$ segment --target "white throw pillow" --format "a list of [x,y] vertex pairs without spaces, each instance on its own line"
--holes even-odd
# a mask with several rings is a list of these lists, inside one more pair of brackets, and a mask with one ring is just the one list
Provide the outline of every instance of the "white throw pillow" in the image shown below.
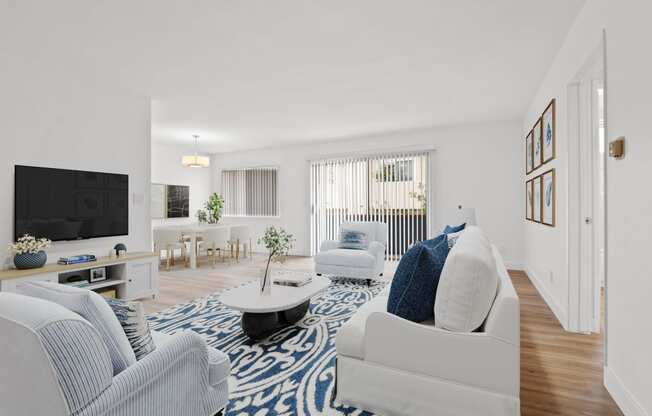
[[456,332],[472,332],[481,326],[485,320],[491,308],[497,292],[498,282],[498,276],[494,258],[488,241],[482,232],[476,227],[471,227],[460,235],[448,256],[441,274],[437,291],[434,310],[436,327]]
[[96,293],[86,289],[78,288],[50,282],[31,282],[21,287],[21,292],[25,295],[47,300],[56,303],[81,316],[85,319],[98,331],[106,345],[112,361],[114,376],[136,362],[135,354],[119,322],[114,313],[103,297]]

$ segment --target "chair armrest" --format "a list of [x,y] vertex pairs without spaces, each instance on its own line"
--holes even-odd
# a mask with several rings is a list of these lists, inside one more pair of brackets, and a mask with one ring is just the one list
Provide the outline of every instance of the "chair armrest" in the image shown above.
[[326,251],[338,248],[339,244],[339,241],[331,240],[325,240],[321,243],[320,247],[320,251]]
[[382,256],[384,259],[385,247],[382,243],[381,243],[377,241],[372,241],[369,245],[367,250],[375,257],[377,257]]
[[223,393],[215,391],[209,384],[208,352],[205,341],[197,333],[187,331],[178,334],[142,359],[113,378],[113,383],[93,402],[81,412],[80,416],[103,414],[128,414],[136,409],[148,409],[147,415],[154,415],[160,413],[156,410],[164,409],[169,413],[170,409],[178,409],[177,414],[199,415],[204,414],[214,414],[226,404],[226,398],[217,397],[229,394]]
[[364,347],[364,360],[404,371],[438,378],[512,396],[518,396],[520,383],[520,354],[519,347],[485,333],[456,333],[438,329],[432,324],[419,324],[401,318],[386,312],[373,312],[366,320]]

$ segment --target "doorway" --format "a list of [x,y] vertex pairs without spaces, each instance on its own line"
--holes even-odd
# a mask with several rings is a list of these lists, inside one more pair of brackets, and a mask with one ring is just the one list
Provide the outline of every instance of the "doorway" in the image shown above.
[[606,231],[606,196],[605,192],[606,160],[605,130],[606,126],[605,93],[604,49],[602,44],[591,56],[568,87],[569,110],[568,114],[569,120],[569,274],[571,281],[569,303],[569,329],[577,332],[590,333],[602,333],[603,310],[605,291]]

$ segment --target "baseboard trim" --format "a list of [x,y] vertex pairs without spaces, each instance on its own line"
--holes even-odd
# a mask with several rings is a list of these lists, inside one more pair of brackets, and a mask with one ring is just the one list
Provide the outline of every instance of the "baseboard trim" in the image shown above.
[[524,270],[527,275],[529,279],[546,303],[553,313],[564,330],[569,331],[568,326],[568,321],[566,312],[560,307],[546,288],[542,283],[537,277],[536,274],[526,267],[525,266]]
[[604,385],[614,400],[625,416],[649,416],[649,415],[642,406],[625,386],[620,379],[609,367],[605,366],[604,369]]

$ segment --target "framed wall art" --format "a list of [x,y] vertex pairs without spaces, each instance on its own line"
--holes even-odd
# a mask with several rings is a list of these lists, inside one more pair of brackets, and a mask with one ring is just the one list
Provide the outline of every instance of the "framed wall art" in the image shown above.
[[526,137],[526,144],[525,148],[526,158],[526,175],[532,172],[533,170],[533,131],[531,130]]
[[526,199],[526,220],[528,220],[532,221],[533,219],[533,180],[530,180],[526,181],[526,193],[525,191]]
[[542,183],[542,195],[541,193],[542,201],[542,223],[553,227],[555,226],[556,218],[556,192],[555,169],[551,169],[540,176]]
[[543,164],[542,153],[542,118],[540,117],[535,124],[533,130],[533,170],[535,170]]
[[543,113],[542,118],[542,163],[544,164],[552,160],[556,157],[556,135],[555,116],[556,118],[555,109],[555,100],[553,98]]
[[532,221],[537,222],[542,222],[542,176],[538,176],[532,179],[533,185],[533,210]]

